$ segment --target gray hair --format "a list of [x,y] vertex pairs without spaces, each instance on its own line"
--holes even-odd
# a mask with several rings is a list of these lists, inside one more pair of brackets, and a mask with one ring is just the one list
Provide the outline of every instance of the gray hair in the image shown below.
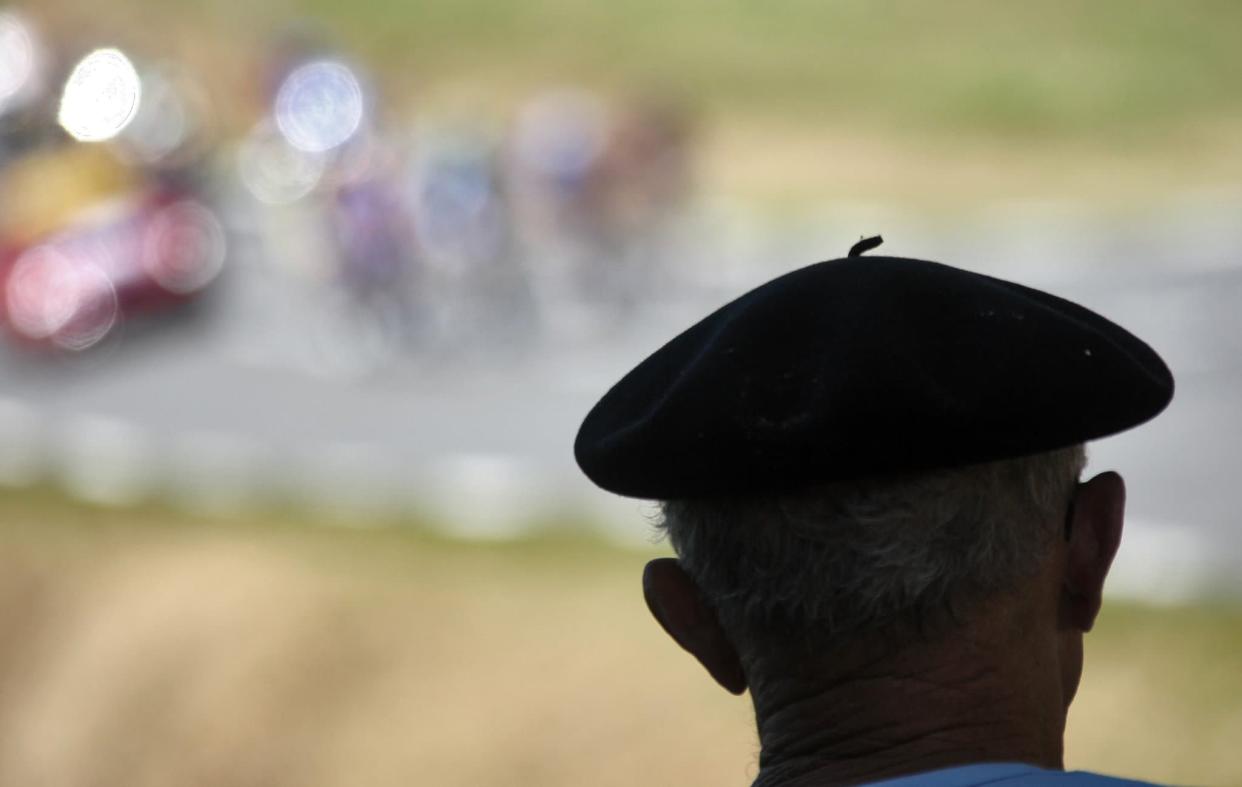
[[1087,462],[1084,445],[1019,458],[919,474],[823,484],[785,495],[663,501],[658,529],[666,533],[683,566],[715,609],[727,631],[750,640],[778,630],[820,642],[836,643],[856,634],[882,633],[910,623],[920,632],[933,613],[945,611],[954,616],[958,605],[1009,590],[1037,570],[1060,531],[1073,488]]

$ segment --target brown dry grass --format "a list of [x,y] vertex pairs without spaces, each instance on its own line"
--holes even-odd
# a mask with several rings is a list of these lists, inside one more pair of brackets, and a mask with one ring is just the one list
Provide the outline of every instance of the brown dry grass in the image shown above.
[[[747,784],[755,771],[755,747],[748,703],[720,691],[651,624],[636,591],[643,555],[572,542],[502,547],[463,546],[387,532],[206,525],[155,527],[159,514],[95,514],[61,506],[28,505],[9,495],[0,505],[0,678],[0,784],[60,787],[406,785],[518,785]],[[1114,607],[1089,648],[1090,667],[1070,731],[1070,764],[1191,784],[1242,784],[1242,699],[1235,654],[1240,634],[1237,612],[1178,612]]]

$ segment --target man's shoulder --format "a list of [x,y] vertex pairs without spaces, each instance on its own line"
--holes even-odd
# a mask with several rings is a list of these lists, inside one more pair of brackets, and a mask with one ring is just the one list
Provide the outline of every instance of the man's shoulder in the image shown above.
[[983,763],[938,770],[870,783],[865,787],[1156,787],[1153,783],[1109,776],[1083,771],[1069,771],[1051,770],[1020,763]]

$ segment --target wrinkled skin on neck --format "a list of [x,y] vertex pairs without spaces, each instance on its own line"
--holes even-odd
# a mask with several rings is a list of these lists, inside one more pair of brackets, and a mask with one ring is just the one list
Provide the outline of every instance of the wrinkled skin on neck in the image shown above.
[[758,787],[855,783],[973,762],[1014,761],[1061,769],[1063,730],[1073,686],[1063,681],[1056,641],[1038,635],[1029,609],[1023,609],[1018,598],[984,611],[974,610],[968,623],[933,639],[912,641],[894,651],[885,643],[859,642],[831,652],[812,670],[774,672],[752,663],[750,688],[762,741]]

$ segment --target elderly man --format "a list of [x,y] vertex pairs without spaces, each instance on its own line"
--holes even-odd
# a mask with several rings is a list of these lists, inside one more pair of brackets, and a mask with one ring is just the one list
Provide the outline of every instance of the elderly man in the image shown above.
[[618,382],[586,417],[574,447],[579,466],[600,487],[624,495],[662,501],[662,524],[678,556],[649,562],[642,581],[648,607],[665,631],[731,693],[751,692],[762,745],[757,787],[867,784],[931,787],[1140,784],[1063,768],[1063,726],[1083,668],[1083,639],[1099,612],[1104,581],[1121,539],[1125,494],[1122,478],[1110,471],[1081,483],[1086,441],[1119,432],[1156,416],[1173,397],[1173,376],[1154,351],[1124,329],[1071,302],[1016,284],[926,261],[860,255],[874,240],[858,244],[847,259],[819,263],[775,279],[719,309],[665,345]]

